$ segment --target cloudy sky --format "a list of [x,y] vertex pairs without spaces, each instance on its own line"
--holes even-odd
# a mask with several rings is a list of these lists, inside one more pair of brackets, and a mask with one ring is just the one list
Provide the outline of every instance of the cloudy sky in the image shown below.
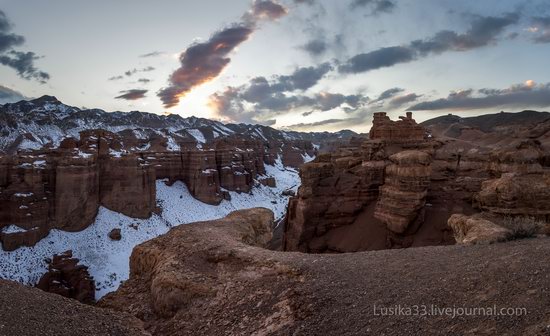
[[465,116],[502,111],[550,108],[550,2],[546,0],[235,0],[82,1],[0,0],[0,104],[46,94],[53,95],[69,105],[126,111],[136,110],[204,117],[225,121],[255,123],[299,130],[337,130],[347,128],[362,132],[369,130],[373,111],[388,111],[393,117],[411,109],[419,121],[450,112]]

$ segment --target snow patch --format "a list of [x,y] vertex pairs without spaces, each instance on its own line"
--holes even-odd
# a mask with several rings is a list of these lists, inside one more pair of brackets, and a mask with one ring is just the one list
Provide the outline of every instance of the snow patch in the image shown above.
[[[1,232],[5,234],[19,233],[23,232],[27,232],[27,230],[23,229],[16,225],[13,224],[3,228]],[[1,279],[1,275],[0,277]]]
[[206,143],[206,140],[203,133],[200,130],[196,129],[187,129],[187,132],[192,136],[200,143]]

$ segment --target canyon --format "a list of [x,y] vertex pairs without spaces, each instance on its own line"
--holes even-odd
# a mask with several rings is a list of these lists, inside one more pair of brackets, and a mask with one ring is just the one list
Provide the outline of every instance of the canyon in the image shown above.
[[[83,319],[89,316],[109,332],[158,335],[201,334],[350,334],[396,334],[397,330],[421,333],[451,333],[457,326],[443,315],[433,317],[428,324],[397,317],[391,326],[378,317],[374,308],[426,302],[437,306],[514,303],[534,313],[500,323],[474,316],[475,328],[467,320],[457,322],[462,331],[535,335],[548,326],[546,300],[532,300],[532,295],[547,297],[546,265],[538,262],[550,253],[545,235],[550,234],[550,118],[544,113],[495,114],[490,121],[449,116],[418,124],[410,112],[394,121],[384,112],[375,113],[369,136],[341,132],[333,134],[302,134],[249,125],[226,125],[210,121],[151,116],[132,111],[122,123],[123,115],[67,107],[50,96],[1,107],[11,116],[23,111],[28,124],[39,122],[43,127],[14,126],[6,131],[0,158],[0,240],[2,244],[0,277],[42,288],[36,299],[59,317],[60,295],[73,299],[69,305]],[[4,305],[15,312],[28,308],[35,291],[0,279],[0,289],[15,298]],[[72,317],[59,318],[53,326],[43,312],[37,312],[37,325],[62,331]],[[88,125],[75,126],[73,115],[89,117]],[[167,129],[165,122],[179,123],[182,129]],[[433,287],[435,281],[454,285]],[[114,121],[118,119],[118,129],[106,125]],[[488,285],[503,280],[498,289]]]
[[[390,120],[386,113],[375,113],[369,139],[357,146],[343,147],[332,153],[322,154],[315,160],[302,166],[300,173],[302,183],[296,196],[290,199],[285,225],[283,243],[283,250],[314,253],[331,252],[352,252],[396,248],[454,244],[456,240],[452,226],[447,224],[452,214],[468,216],[483,215],[485,219],[498,224],[511,216],[531,218],[547,224],[550,220],[550,165],[548,161],[550,150],[550,118],[544,113],[527,122],[521,118],[529,112],[517,113],[518,122],[505,125],[495,122],[497,129],[483,129],[467,125],[454,118],[450,123],[429,121],[427,127],[417,124],[410,113],[396,121]],[[546,232],[546,225],[538,231]]]

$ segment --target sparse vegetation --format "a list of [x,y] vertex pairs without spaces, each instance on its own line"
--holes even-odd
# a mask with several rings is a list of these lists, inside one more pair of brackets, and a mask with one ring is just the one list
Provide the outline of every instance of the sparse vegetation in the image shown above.
[[510,238],[512,240],[524,238],[529,238],[535,236],[535,235],[544,231],[545,227],[550,225],[544,221],[536,219],[535,217],[527,216],[509,216],[502,219],[499,224],[504,227],[512,231]]

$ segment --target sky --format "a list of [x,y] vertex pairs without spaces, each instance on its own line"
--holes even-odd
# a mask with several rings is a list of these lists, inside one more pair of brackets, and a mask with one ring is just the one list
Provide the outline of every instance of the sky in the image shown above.
[[411,110],[417,122],[450,113],[466,116],[528,109],[547,110],[550,104],[550,2],[545,0],[231,0],[83,1],[77,0],[0,0],[0,104],[51,94],[68,105],[112,111],[138,111],[201,117],[230,122],[258,123],[278,128],[311,131],[350,129],[366,133],[371,127],[372,112],[386,111],[394,118]]

